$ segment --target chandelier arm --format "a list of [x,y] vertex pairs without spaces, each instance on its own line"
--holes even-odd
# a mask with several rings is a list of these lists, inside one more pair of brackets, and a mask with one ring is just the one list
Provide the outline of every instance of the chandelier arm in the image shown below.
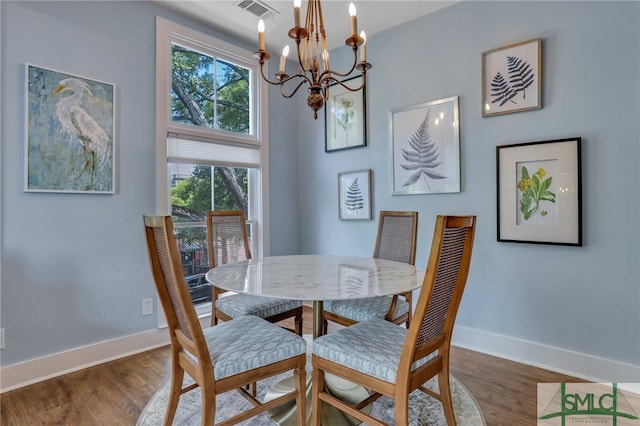
[[357,63],[357,46],[354,46],[353,49],[354,57],[353,62],[350,68],[347,72],[341,73],[334,70],[328,69],[323,71],[320,75],[319,82],[323,82],[325,80],[333,78],[332,75],[336,75],[342,77],[347,77],[353,72],[356,67]]
[[332,81],[349,91],[354,92],[361,90],[365,85],[366,83],[366,79],[365,72],[363,72],[362,75],[363,79],[361,84],[358,87],[354,88],[350,87],[343,82],[333,77],[331,77],[327,78],[325,84],[328,85],[330,81]]
[[281,83],[281,82],[277,80],[275,81],[269,80],[269,78],[265,75],[264,70],[264,62],[260,63],[260,72],[263,79],[263,80],[272,85],[280,85]]
[[[299,74],[294,76],[288,78],[288,79],[284,80],[282,84],[280,84],[280,92],[282,96],[286,98],[290,98],[295,95],[300,88],[305,82],[305,80],[309,80],[307,78]],[[284,92],[285,87],[284,86],[284,82],[291,80],[291,79],[295,77],[300,77],[305,79],[301,81],[300,81],[293,91],[288,95]]]

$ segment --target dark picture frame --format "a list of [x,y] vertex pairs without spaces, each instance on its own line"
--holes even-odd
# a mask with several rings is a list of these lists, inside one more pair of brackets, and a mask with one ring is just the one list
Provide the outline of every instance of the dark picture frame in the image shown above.
[[542,108],[542,38],[537,38],[482,52],[482,113],[483,117],[533,110]]
[[[329,97],[325,106],[325,151],[326,153],[367,146],[366,105],[366,83],[359,91],[351,91],[339,83],[334,83],[328,87]],[[362,83],[362,76],[357,76],[340,82],[351,87],[359,87]]]
[[496,146],[497,177],[497,240],[503,242],[512,242],[577,246],[582,246],[582,190],[581,167],[581,137]]

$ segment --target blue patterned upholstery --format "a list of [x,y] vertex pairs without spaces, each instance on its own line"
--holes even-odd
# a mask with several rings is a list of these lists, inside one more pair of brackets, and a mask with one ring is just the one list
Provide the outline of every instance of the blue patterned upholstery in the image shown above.
[[[362,322],[317,338],[313,341],[312,350],[313,354],[390,383],[396,383],[397,370],[408,330],[403,327],[381,319],[374,319]],[[432,358],[436,354],[431,354],[413,363],[412,370],[416,369]]]
[[[326,301],[324,305],[324,310],[358,322],[360,322],[375,318],[384,319],[389,310],[392,300],[392,296],[377,297],[362,299],[338,300]],[[394,311],[392,320],[397,318],[409,312],[409,303],[402,298],[398,298]]]
[[303,305],[302,301],[296,300],[279,299],[256,296],[245,294],[234,294],[222,297],[216,300],[215,304],[216,308],[233,318],[237,318],[248,315],[253,315],[262,318],[266,318],[298,308]]
[[205,338],[212,360],[216,380],[254,369],[299,355],[306,352],[306,342],[303,338],[255,316],[245,316],[203,330]]

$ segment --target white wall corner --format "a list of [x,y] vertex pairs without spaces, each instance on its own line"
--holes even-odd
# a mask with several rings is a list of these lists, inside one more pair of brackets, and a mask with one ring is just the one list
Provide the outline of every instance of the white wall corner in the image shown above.
[[593,382],[604,383],[616,382],[621,383],[640,383],[640,366],[620,362],[597,357],[590,355],[519,339],[462,326],[456,326],[453,334],[452,345],[488,354],[579,378]]

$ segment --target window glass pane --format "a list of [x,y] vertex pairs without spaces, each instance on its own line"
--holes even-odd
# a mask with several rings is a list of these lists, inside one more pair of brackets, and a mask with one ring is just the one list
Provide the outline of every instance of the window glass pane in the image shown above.
[[207,210],[243,210],[246,218],[248,211],[248,180],[249,168],[215,167],[204,165],[169,163],[169,169],[171,181],[171,201],[172,217],[181,258],[182,267],[192,299],[195,304],[211,302],[210,287],[205,278],[205,274],[209,267],[208,248],[206,242],[206,231],[205,216]]
[[217,128],[245,134],[249,134],[250,130],[250,100],[249,70],[245,68],[218,60],[216,65],[217,75],[216,81],[217,87],[216,95],[217,105]]
[[215,76],[214,68],[215,58],[172,44],[172,80],[171,103],[171,117],[172,121],[206,127],[214,128],[215,92],[215,86],[214,82]]
[[206,243],[206,227],[202,226],[190,226],[186,227],[175,227],[175,234],[181,258],[182,269],[189,291],[192,300],[195,305],[211,301],[211,286],[206,280],[205,274],[209,269],[208,250]]
[[172,80],[171,103],[171,120],[179,123],[230,131],[243,134],[249,134],[251,130],[250,125],[250,89],[250,69],[230,63],[176,44],[172,44]]
[[199,165],[176,163],[169,163],[169,170],[171,182],[171,200],[172,216],[174,223],[187,222],[193,223],[198,222],[204,224],[204,217],[207,210],[242,210],[245,214],[248,219],[248,206],[249,190],[248,179],[249,169],[238,167],[214,167],[206,165]]

